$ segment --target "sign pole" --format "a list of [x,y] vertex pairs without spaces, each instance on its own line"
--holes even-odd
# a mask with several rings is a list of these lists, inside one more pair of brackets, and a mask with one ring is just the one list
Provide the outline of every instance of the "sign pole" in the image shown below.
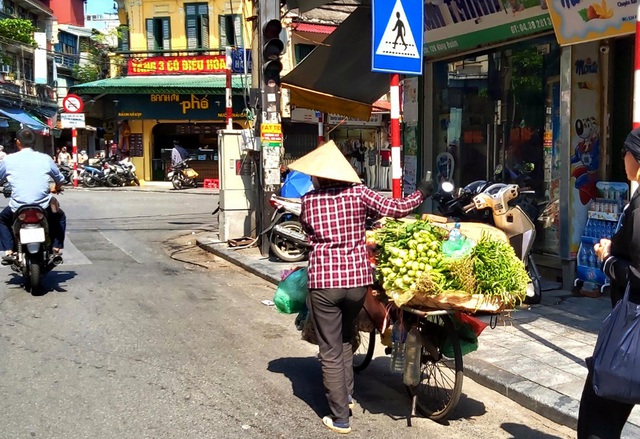
[[76,128],[71,128],[72,140],[72,146],[73,162],[74,160],[73,167],[74,172],[73,175],[73,184],[74,188],[78,188],[78,179],[77,164],[78,160],[77,149],[77,132]]
[[400,108],[399,85],[399,74],[391,73],[390,89],[391,107],[390,111],[391,121],[391,143],[392,187],[392,198],[401,198],[401,179],[402,175],[401,160],[400,123]]
[[226,75],[226,126],[229,131],[233,128],[232,113],[232,76],[231,72],[232,64],[231,50],[230,46],[225,48],[226,62],[226,67],[225,71]]
[[323,114],[324,113],[320,112],[318,118],[318,145],[322,144],[324,141],[324,137]]

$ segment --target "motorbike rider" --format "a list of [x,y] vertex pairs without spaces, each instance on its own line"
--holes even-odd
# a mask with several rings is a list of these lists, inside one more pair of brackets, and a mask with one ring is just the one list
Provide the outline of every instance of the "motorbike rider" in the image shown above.
[[174,167],[180,162],[188,158],[189,154],[186,150],[180,143],[178,140],[173,140],[173,148],[171,154],[171,166]]
[[365,245],[365,230],[367,217],[403,217],[420,205],[433,191],[433,182],[427,178],[417,184],[417,191],[401,199],[392,199],[370,189],[361,183],[360,177],[332,140],[289,165],[290,169],[312,176],[315,189],[303,196],[300,220],[310,240],[312,248],[309,255],[307,304],[317,335],[325,390],[331,412],[331,416],[325,416],[322,421],[327,428],[339,433],[351,432],[349,413],[354,389],[352,339],[354,322],[364,303],[367,286],[373,283],[373,275],[367,259],[367,251]]
[[[37,135],[29,128],[24,128],[16,133],[16,144],[18,152],[7,156],[0,164],[0,181],[6,179],[12,190],[8,205],[0,213],[0,249],[6,253],[2,258],[2,265],[9,265],[15,262],[14,249],[14,240],[11,228],[14,220],[14,213],[21,206],[31,204],[37,204],[46,210],[48,216],[49,228],[53,252],[59,254],[64,246],[64,241],[66,225],[66,217],[51,192],[57,193],[61,191],[64,178],[51,158],[47,155],[33,150]],[[50,188],[50,176],[55,181],[55,190]]]

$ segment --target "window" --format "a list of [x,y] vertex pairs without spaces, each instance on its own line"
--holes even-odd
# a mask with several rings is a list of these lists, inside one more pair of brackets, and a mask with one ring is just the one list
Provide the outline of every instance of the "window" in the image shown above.
[[239,48],[243,47],[242,28],[242,18],[240,14],[231,14],[227,15],[219,15],[219,44],[220,48],[230,46]]
[[204,49],[209,48],[209,28],[208,3],[192,3],[190,4],[185,4],[186,20],[187,49]]
[[170,24],[170,19],[167,17],[163,17],[157,18],[146,19],[147,50],[160,50],[162,49],[167,50],[171,49]]
[[118,26],[118,44],[119,50],[125,52],[130,50],[129,37],[130,36],[129,31],[129,27],[124,25]]
[[301,62],[310,52],[314,50],[316,46],[315,45],[305,44],[295,44],[295,63],[297,64]]

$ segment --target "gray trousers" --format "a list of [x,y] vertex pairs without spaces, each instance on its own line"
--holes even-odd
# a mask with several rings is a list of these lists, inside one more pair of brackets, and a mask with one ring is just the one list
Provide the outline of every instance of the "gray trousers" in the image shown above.
[[351,340],[354,334],[354,323],[364,303],[367,287],[362,287],[341,289],[312,289],[308,296],[307,303],[316,332],[322,368],[323,380],[326,395],[334,420],[338,422],[349,422],[349,398],[354,392],[353,355]]

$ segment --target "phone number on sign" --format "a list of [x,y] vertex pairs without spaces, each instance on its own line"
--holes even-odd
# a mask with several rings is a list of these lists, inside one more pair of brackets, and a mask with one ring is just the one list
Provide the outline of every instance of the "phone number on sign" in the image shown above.
[[549,17],[544,17],[546,18],[542,18],[523,22],[510,26],[510,30],[512,34],[517,34],[536,30],[545,29],[553,26]]

